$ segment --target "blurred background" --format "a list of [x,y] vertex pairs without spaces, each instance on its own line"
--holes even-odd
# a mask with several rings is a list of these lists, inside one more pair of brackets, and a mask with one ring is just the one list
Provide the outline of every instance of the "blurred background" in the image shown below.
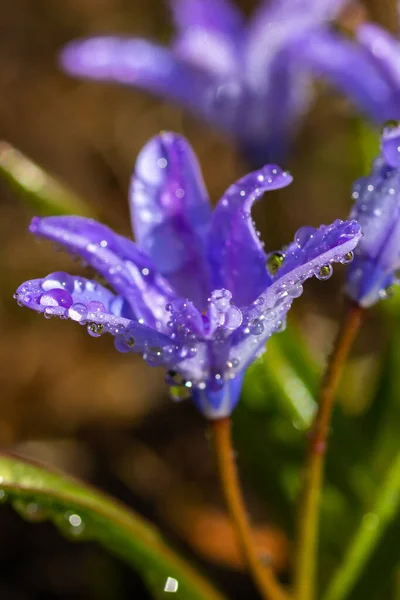
[[[116,352],[109,336],[93,339],[73,323],[42,318],[17,306],[12,296],[19,283],[60,269],[88,276],[86,271],[46,243],[37,243],[27,230],[35,209],[7,179],[0,176],[0,390],[0,447],[55,465],[115,495],[158,524],[161,530],[215,579],[230,598],[257,598],[243,568],[225,514],[204,421],[189,402],[171,403],[161,372],[145,366],[142,360]],[[161,129],[184,133],[196,150],[213,203],[247,169],[226,138],[167,103],[137,90],[67,78],[57,67],[57,52],[71,38],[101,33],[134,34],[167,43],[173,30],[166,4],[160,0],[16,0],[0,3],[0,139],[12,144],[72,190],[84,203],[82,210],[130,236],[127,194],[129,180],[136,156],[144,143]],[[246,498],[264,554],[285,580],[288,576],[298,478],[317,381],[342,311],[341,287],[345,268],[339,265],[329,282],[310,281],[291,312],[288,329],[248,375],[241,405],[234,417],[234,432]],[[357,522],[365,511],[392,453],[399,406],[380,400],[383,357],[394,357],[398,300],[396,296],[367,317],[343,383],[329,462],[321,577],[323,584],[338,561]],[[294,175],[294,183],[256,206],[254,216],[270,251],[289,241],[300,226],[325,224],[348,215],[352,180],[367,172],[369,160],[377,150],[378,135],[367,127],[347,100],[318,82],[316,100],[284,165]],[[27,525],[6,504],[0,508],[0,597],[5,600],[88,598],[96,600],[149,598],[139,578],[93,543],[70,544],[49,524]],[[387,558],[375,557],[371,568],[389,570],[378,592],[366,580],[354,592],[351,598],[399,598],[398,549]],[[366,4],[370,17],[391,29],[395,21],[395,0],[369,0]],[[378,433],[385,437],[370,466],[371,449]],[[235,0],[248,15],[257,0]],[[399,390],[395,382],[384,398]]]

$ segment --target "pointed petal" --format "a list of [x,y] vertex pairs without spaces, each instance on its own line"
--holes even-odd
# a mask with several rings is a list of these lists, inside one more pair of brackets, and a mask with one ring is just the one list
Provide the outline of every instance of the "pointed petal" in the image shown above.
[[248,367],[263,350],[266,342],[272,334],[284,328],[286,315],[294,299],[300,296],[303,290],[302,285],[306,279],[314,275],[321,279],[327,279],[332,273],[331,263],[339,261],[345,262],[351,258],[347,256],[353,250],[361,238],[361,227],[356,221],[337,221],[328,226],[323,225],[316,229],[309,227],[302,228],[296,233],[295,241],[291,243],[285,251],[285,258],[281,267],[273,278],[273,282],[266,289],[246,310],[242,309],[244,319],[242,327],[232,334],[232,345],[230,355],[230,361],[232,365],[231,373],[235,374]]
[[190,146],[182,136],[166,132],[154,137],[145,145],[138,158],[131,184],[130,197],[132,221],[136,240],[139,245],[149,256],[155,267],[169,282],[178,295],[191,300],[200,308],[204,306],[209,292],[209,276],[205,256],[205,247],[211,215],[211,211],[207,194],[198,162]]
[[266,255],[255,231],[250,212],[253,203],[262,196],[265,191],[278,189],[291,183],[292,177],[275,165],[268,165],[245,176],[229,188],[218,204],[213,214],[209,242],[209,257],[214,289],[225,288],[232,293],[234,304],[240,307],[253,301],[266,287],[270,282],[270,278],[266,269]]
[[215,81],[210,75],[182,61],[169,50],[143,39],[112,37],[94,37],[86,39],[72,41],[62,51],[60,57],[61,64],[65,71],[72,75],[98,80],[119,83],[140,88],[172,100],[206,117],[209,115],[210,94],[215,86]]
[[279,53],[294,41],[298,37],[306,35],[308,31],[321,26],[335,17],[343,7],[347,0],[273,0],[262,2],[254,12],[249,24],[248,31],[246,65],[246,75],[251,85],[256,88],[269,86],[271,82],[269,70],[272,63]]
[[309,69],[315,76],[323,76],[332,84],[337,87],[374,120],[380,123],[393,117],[396,113],[392,87],[377,65],[363,48],[339,35],[326,31],[310,33],[291,45],[288,51],[288,60]]
[[358,180],[353,187],[353,196],[355,203],[350,216],[358,220],[362,228],[364,234],[355,252],[355,259],[348,272],[346,290],[350,297],[364,307],[371,306],[386,296],[385,290],[398,278],[394,275],[400,267],[400,176],[399,169],[388,164],[388,159],[394,164],[396,157],[393,152],[399,146],[400,134],[400,129],[396,128],[383,137],[383,155],[374,162],[371,174]]
[[174,45],[174,49],[180,57],[217,75],[224,75],[237,72],[241,47],[244,36],[244,25],[241,13],[229,0],[170,0],[171,7],[176,25],[179,33]]
[[168,314],[165,308],[166,304],[173,301],[175,297],[166,281],[157,273],[148,257],[130,240],[116,234],[109,228],[91,219],[80,217],[61,217],[34,218],[30,227],[30,232],[60,244],[70,252],[80,256],[85,262],[101,274],[117,292],[127,300],[136,318],[141,320],[148,325],[165,324],[168,319]]
[[169,368],[179,362],[180,358],[179,353],[169,337],[149,327],[134,320],[120,316],[121,299],[96,282],[80,277],[76,277],[61,272],[50,275],[43,279],[28,280],[19,287],[15,296],[19,304],[42,313],[47,317],[56,316],[78,322],[82,325],[87,324],[88,333],[95,337],[107,332],[115,337],[115,345],[120,352],[140,352],[151,366],[163,365]]

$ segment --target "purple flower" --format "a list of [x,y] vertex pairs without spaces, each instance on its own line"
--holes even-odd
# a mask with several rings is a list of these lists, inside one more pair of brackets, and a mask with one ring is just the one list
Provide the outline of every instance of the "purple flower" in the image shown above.
[[31,280],[20,286],[16,295],[18,303],[43,313],[48,317],[55,315],[87,325],[88,332],[95,337],[106,331],[114,336],[117,349],[122,352],[139,352],[150,366],[163,365],[168,372],[167,379],[175,396],[189,390],[201,411],[210,419],[229,415],[238,401],[244,371],[263,350],[269,337],[284,327],[285,318],[294,298],[301,295],[303,281],[314,275],[323,280],[332,274],[331,262],[348,260],[361,235],[357,221],[336,221],[330,226],[303,227],[296,233],[295,240],[284,251],[265,255],[250,215],[252,205],[264,192],[284,187],[292,181],[291,176],[273,164],[245,176],[229,188],[212,213],[196,158],[185,139],[173,133],[162,133],[149,141],[138,156],[130,192],[132,222],[137,244],[90,219],[73,216],[34,218],[30,228],[32,233],[62,245],[68,251],[77,255],[104,278],[113,291],[93,281],[63,273],[53,273],[42,279]]
[[386,126],[383,132],[381,142],[381,153],[374,162],[369,176],[360,179],[355,183],[352,194],[355,204],[350,216],[358,220],[363,232],[363,236],[355,252],[355,258],[348,272],[347,292],[360,306],[368,307],[390,294],[391,286],[399,281],[400,257],[400,125]]
[[61,55],[61,64],[69,74],[138,87],[174,101],[232,136],[251,163],[258,167],[270,159],[276,160],[285,152],[300,118],[310,103],[309,77],[291,59],[288,63],[286,49],[298,39],[306,37],[338,13],[346,0],[275,0],[262,2],[247,25],[238,9],[228,0],[170,0],[171,9],[177,29],[177,33],[169,49],[144,39],[100,36],[68,43]]
[[323,76],[353,101],[371,120],[380,125],[386,121],[400,118],[400,37],[396,38],[379,26],[365,21],[355,31],[355,39],[351,39],[342,34],[333,32],[327,27],[321,27],[308,35],[300,38],[287,49],[285,60],[287,64],[293,63],[304,68],[308,66],[314,75]]

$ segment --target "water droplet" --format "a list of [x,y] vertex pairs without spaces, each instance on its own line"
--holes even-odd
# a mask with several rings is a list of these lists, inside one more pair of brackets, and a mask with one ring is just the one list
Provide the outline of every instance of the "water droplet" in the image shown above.
[[326,280],[330,278],[333,272],[333,267],[329,264],[328,264],[321,267],[316,275],[316,277],[320,280]]
[[276,312],[272,309],[269,309],[264,312],[264,318],[269,321],[271,321],[275,319],[277,315],[276,316]]
[[16,498],[12,503],[13,507],[20,516],[26,520],[32,522],[40,522],[46,520],[49,516],[48,511],[38,502],[32,499]]
[[231,305],[230,302],[232,298],[232,295],[230,291],[225,289],[220,289],[212,291],[209,302],[213,303],[217,310],[222,313],[226,313],[229,309]]
[[283,320],[278,322],[275,331],[278,332],[283,332],[286,328],[286,321],[284,318]]
[[242,313],[239,308],[233,305],[230,305],[227,311],[224,316],[223,326],[229,330],[234,330],[238,328],[241,324],[243,319]]
[[343,264],[348,264],[352,262],[354,258],[354,254],[351,250],[350,252],[346,253],[340,262]]
[[8,496],[6,492],[4,490],[0,489],[0,503],[3,503],[7,501],[8,500]]
[[55,307],[62,307],[69,308],[73,303],[72,295],[64,289],[56,288],[55,289],[51,289],[42,294],[39,301],[40,305],[44,306]]
[[378,294],[381,299],[385,299],[389,298],[393,296],[395,292],[395,289],[393,285],[390,285],[385,288],[386,289],[381,289]]
[[106,309],[105,308],[104,304],[98,301],[92,301],[88,303],[86,307],[88,312],[100,313],[104,313]]
[[251,334],[256,336],[262,334],[264,330],[264,326],[261,320],[259,319],[254,319],[253,321],[249,323],[249,329]]
[[97,337],[101,336],[104,332],[104,325],[100,323],[91,322],[87,327],[88,333],[93,337]]
[[73,320],[79,322],[83,322],[87,316],[87,312],[86,305],[85,305],[81,303],[75,303],[69,308],[68,312],[68,316]]
[[172,400],[176,401],[180,401],[189,399],[191,396],[190,390],[186,387],[177,385],[178,386],[171,386],[169,389],[169,394]]
[[41,285],[42,289],[46,291],[52,290],[56,288],[63,289],[70,293],[74,292],[74,278],[66,273],[64,272],[54,272],[45,277]]
[[288,290],[288,295],[293,298],[297,298],[301,296],[303,292],[303,287],[300,283],[294,285],[290,288]]
[[133,348],[135,345],[135,339],[132,337],[130,337],[125,340],[126,345],[130,348]]
[[56,515],[54,521],[64,535],[70,539],[77,539],[82,538],[83,535],[87,533],[85,524],[81,516],[75,512],[71,510],[66,512],[62,515]]
[[283,264],[285,257],[284,253],[279,252],[275,252],[268,255],[266,265],[268,270],[271,275],[275,275],[281,267]]

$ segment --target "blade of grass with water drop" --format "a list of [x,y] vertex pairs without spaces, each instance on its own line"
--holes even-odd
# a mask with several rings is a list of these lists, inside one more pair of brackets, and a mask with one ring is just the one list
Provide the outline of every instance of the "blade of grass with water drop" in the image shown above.
[[10,144],[4,141],[0,141],[0,173],[26,202],[31,205],[42,214],[46,215],[71,214],[87,216],[94,216],[93,211],[86,202],[75,194],[59,181]]
[[[9,500],[19,512],[24,514],[31,521],[37,520],[38,514],[52,520],[68,537],[78,540],[92,539],[120,558],[140,573],[155,597],[161,597],[164,593],[164,587],[168,577],[177,579],[179,586],[174,598],[197,600],[223,600],[222,595],[167,544],[154,526],[119,502],[92,488],[74,479],[18,457],[0,454],[0,488],[2,500]],[[38,511],[31,508],[38,507]]]

